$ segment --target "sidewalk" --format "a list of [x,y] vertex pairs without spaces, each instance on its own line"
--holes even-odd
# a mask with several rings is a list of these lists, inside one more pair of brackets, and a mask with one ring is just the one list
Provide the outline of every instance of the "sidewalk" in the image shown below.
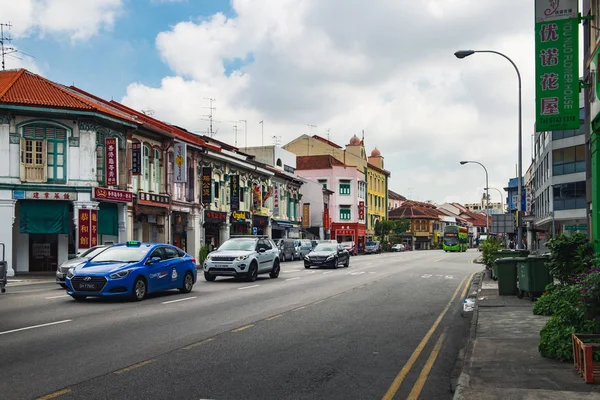
[[54,283],[56,280],[55,274],[54,273],[50,274],[19,274],[15,276],[7,278],[7,287],[11,287],[27,285]]
[[539,333],[549,317],[535,316],[532,311],[534,303],[527,298],[519,299],[515,296],[499,296],[497,282],[484,277],[477,299],[470,339],[465,352],[465,360],[462,373],[455,391],[454,399],[471,400],[513,400],[522,399],[533,400],[600,399],[600,385],[586,384],[575,370],[572,362],[562,363],[542,357],[538,351]]

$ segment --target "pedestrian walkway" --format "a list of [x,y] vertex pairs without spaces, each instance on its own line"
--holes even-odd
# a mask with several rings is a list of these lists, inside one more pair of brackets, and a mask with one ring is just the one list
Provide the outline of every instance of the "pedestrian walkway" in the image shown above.
[[54,283],[56,278],[54,274],[50,275],[51,274],[32,275],[26,274],[28,275],[17,275],[13,277],[9,277],[7,280],[7,287],[11,287],[27,285]]
[[600,399],[600,385],[586,384],[575,370],[572,362],[562,363],[542,357],[538,352],[539,332],[549,318],[532,314],[533,304],[528,298],[519,299],[515,296],[499,296],[497,282],[484,277],[477,299],[471,335],[465,354],[465,360],[454,398],[466,400],[533,400]]

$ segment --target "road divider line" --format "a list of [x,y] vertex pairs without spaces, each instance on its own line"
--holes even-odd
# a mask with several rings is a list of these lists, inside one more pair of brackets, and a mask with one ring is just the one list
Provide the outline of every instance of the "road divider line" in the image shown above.
[[261,285],[257,284],[255,285],[254,285],[243,287],[238,288],[238,290],[242,290],[258,287]]
[[168,301],[162,302],[162,304],[168,304],[185,301],[198,298],[196,297],[198,296],[194,296],[190,297],[179,299]]
[[349,273],[352,275],[360,275],[365,273],[365,271],[361,271],[357,272]]
[[446,336],[447,329],[446,327],[436,342],[434,347],[420,374],[419,375],[416,382],[408,396],[406,400],[418,400],[422,390],[427,380],[433,366],[438,356]]
[[293,278],[287,278],[286,281],[289,281],[293,280],[300,279],[300,277],[295,277]]
[[293,312],[301,310],[306,308],[306,306],[302,306],[297,308],[296,308],[292,310]]
[[313,274],[317,272],[318,271],[313,270],[309,270],[305,272],[308,273]]
[[283,314],[280,314],[273,316],[266,319],[268,321],[270,321],[281,317],[282,315]]
[[333,272],[335,271],[324,271],[323,274],[328,274]]
[[290,270],[280,271],[283,273],[288,273],[301,271],[298,269],[292,269],[294,270]]
[[3,335],[13,333],[34,329],[51,326],[65,323],[70,322],[73,320],[69,319],[67,320],[58,321],[44,324],[43,324],[26,327],[11,330],[2,332],[0,332],[0,335]]
[[394,379],[392,383],[382,399],[383,400],[392,400],[396,394],[406,376],[414,365],[421,353],[433,334],[434,334],[441,321],[457,297],[460,290],[467,278],[466,276],[456,288],[450,300],[437,318],[434,323],[418,345],[404,366]]
[[66,394],[71,393],[71,389],[63,389],[58,391],[57,391],[41,397],[37,398],[37,400],[50,400]]
[[470,286],[470,284],[475,274],[476,273],[472,273],[469,278],[466,285],[465,286],[461,294],[461,299],[464,299],[467,294],[468,290],[468,289]]
[[233,333],[241,332],[242,331],[251,328],[255,326],[254,324],[248,324],[250,325],[243,326],[239,328],[237,328],[231,331]]
[[113,374],[121,374],[144,366],[152,363],[156,360],[153,359],[150,359],[130,366],[113,372]]
[[55,296],[47,297],[44,299],[55,299],[59,298],[70,297],[70,295],[66,294],[65,295],[61,295]]
[[214,338],[209,338],[196,343],[195,343],[185,347],[182,348],[185,350],[189,350],[194,348],[208,343],[214,341]]
[[436,260],[432,261],[434,262],[438,262],[446,258],[447,257],[444,257],[440,258]]

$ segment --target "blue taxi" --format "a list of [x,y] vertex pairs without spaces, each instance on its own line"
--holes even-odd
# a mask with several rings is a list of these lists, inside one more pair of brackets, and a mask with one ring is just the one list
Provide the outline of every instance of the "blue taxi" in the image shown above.
[[69,270],[65,282],[67,293],[77,300],[84,300],[88,297],[104,297],[127,296],[136,301],[141,301],[150,293],[176,289],[183,293],[190,293],[197,279],[196,260],[179,248],[169,244],[143,243],[136,241],[130,241],[123,244],[118,244],[111,246],[99,254]]

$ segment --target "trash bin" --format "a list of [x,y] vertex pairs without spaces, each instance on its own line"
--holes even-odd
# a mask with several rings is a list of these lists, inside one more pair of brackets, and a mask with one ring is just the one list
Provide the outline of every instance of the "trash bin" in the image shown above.
[[517,265],[518,273],[518,297],[523,298],[527,294],[531,301],[540,296],[544,292],[547,285],[554,281],[546,264],[548,257],[542,256],[529,256],[522,261],[518,261]]
[[498,280],[498,287],[499,295],[514,295],[518,293],[517,280],[517,263],[527,258],[520,257],[503,257],[495,260],[495,262]]
[[494,261],[499,258],[504,258],[508,257],[512,258],[517,257],[526,257],[529,255],[529,251],[524,249],[522,250],[505,249],[501,249],[491,253],[493,261],[492,272],[492,279],[497,280],[498,278],[496,266]]

